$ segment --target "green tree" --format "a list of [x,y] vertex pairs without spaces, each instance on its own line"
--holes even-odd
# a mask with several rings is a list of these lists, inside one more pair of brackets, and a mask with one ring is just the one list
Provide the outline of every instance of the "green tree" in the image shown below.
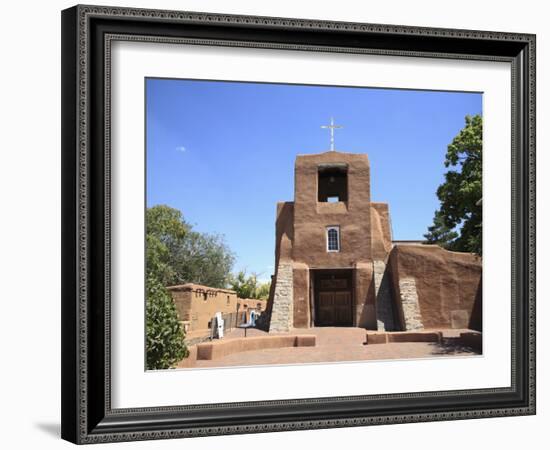
[[169,250],[156,236],[150,235],[146,235],[146,273],[158,280],[164,285],[169,285],[171,280],[175,279],[175,273],[170,264],[170,254]]
[[147,234],[155,235],[166,244],[169,244],[170,242],[179,241],[184,238],[189,228],[189,226],[183,219],[182,213],[178,210],[165,205],[157,205],[147,209],[146,218],[146,222]]
[[452,230],[445,225],[444,218],[440,212],[441,211],[436,211],[434,215],[434,224],[428,227],[428,233],[424,234],[427,244],[435,244],[439,245],[444,248],[448,249],[452,249],[453,241],[458,237],[458,233]]
[[258,274],[253,272],[248,276],[245,270],[241,270],[236,274],[232,276],[229,282],[230,289],[234,290],[239,298],[243,298],[267,300],[269,294],[271,282],[263,283],[258,282]]
[[481,204],[482,190],[482,119],[481,115],[465,116],[465,126],[448,146],[444,164],[446,168],[450,168],[445,175],[445,181],[437,188],[437,195],[441,204],[434,217],[434,224],[428,228],[428,232],[425,236],[429,242],[438,244],[451,250],[470,252],[481,254],[482,246],[482,208]]
[[248,276],[245,270],[240,270],[236,275],[232,276],[229,282],[230,289],[234,290],[239,298],[254,298],[254,295],[257,288],[257,275],[254,273]]
[[147,271],[148,275],[153,276],[158,279],[164,286],[174,284],[178,277],[174,268],[174,260],[173,255],[179,247],[183,245],[191,227],[184,221],[181,212],[175,209],[165,205],[157,205],[146,210],[146,251]]
[[179,322],[176,309],[170,295],[162,284],[153,276],[148,276],[146,280],[147,301],[146,304],[146,357],[147,369],[168,369],[183,358],[187,357],[189,353],[184,341],[185,335]]
[[146,218],[147,226],[147,272],[153,275],[166,286],[191,282],[221,288],[226,287],[229,280],[235,257],[221,235],[196,232],[183,218],[182,213],[178,210],[165,205],[158,205],[148,209]]
[[171,297],[165,286],[193,282],[215,287],[226,287],[231,273],[234,257],[221,236],[195,232],[190,225],[186,223],[180,211],[165,205],[158,205],[147,209],[146,216],[146,344],[148,369],[167,369],[183,358],[189,356],[185,341],[185,334],[180,324],[176,309]]
[[256,298],[263,300],[268,300],[269,295],[271,287],[271,282],[267,282],[265,283],[261,283],[256,290]]
[[175,272],[174,284],[190,282],[201,284],[217,288],[225,288],[230,280],[231,272],[235,259],[234,255],[229,248],[221,235],[195,232],[190,230],[187,234],[182,244],[173,251],[172,255],[171,264]]

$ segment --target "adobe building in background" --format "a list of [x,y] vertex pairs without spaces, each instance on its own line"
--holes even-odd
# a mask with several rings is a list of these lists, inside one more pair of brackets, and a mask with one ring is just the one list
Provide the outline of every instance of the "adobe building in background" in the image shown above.
[[258,312],[265,310],[266,302],[258,299],[243,299],[238,297],[236,292],[232,290],[217,288],[191,283],[166,287],[176,307],[179,320],[185,332],[188,342],[195,338],[210,334],[211,322],[218,311],[224,315],[233,314],[232,320],[236,322],[234,326],[247,321],[251,310]]
[[275,269],[268,306],[269,332],[287,332],[294,328],[307,328],[321,326],[361,327],[365,329],[391,331],[437,328],[481,329],[481,258],[471,254],[450,252],[435,246],[418,243],[396,244],[392,242],[390,218],[388,204],[371,201],[370,192],[370,166],[367,154],[354,154],[331,150],[320,154],[298,155],[295,161],[295,184],[294,201],[277,203]]

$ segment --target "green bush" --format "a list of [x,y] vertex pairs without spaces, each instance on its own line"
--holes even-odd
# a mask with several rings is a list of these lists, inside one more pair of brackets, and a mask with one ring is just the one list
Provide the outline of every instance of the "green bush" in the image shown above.
[[174,366],[180,360],[188,356],[189,352],[184,342],[185,334],[179,322],[176,309],[170,295],[161,283],[154,276],[148,276],[146,282],[146,289],[147,293],[146,302],[146,349],[147,369],[167,369]]

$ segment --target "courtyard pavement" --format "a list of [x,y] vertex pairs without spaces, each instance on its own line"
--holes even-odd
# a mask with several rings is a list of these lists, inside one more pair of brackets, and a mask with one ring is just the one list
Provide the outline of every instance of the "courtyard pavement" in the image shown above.
[[[216,360],[196,360],[196,346],[190,346],[190,356],[179,363],[177,368],[197,368],[239,366],[292,364],[373,360],[423,358],[430,358],[444,356],[466,356],[479,355],[476,351],[468,347],[457,344],[455,339],[460,333],[469,330],[442,330],[444,338],[442,344],[432,343],[394,343],[365,345],[366,330],[359,328],[325,327],[294,330],[290,334],[299,334],[316,335],[316,347],[290,347],[235,353]],[[226,334],[224,340],[244,338],[244,329],[235,329]],[[268,335],[263,331],[250,328],[247,332],[248,337]]]

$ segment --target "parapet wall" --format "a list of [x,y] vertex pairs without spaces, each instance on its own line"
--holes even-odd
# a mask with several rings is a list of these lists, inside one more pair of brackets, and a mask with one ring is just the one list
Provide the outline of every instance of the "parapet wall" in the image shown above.
[[391,275],[393,295],[399,321],[402,330],[440,328],[468,328],[481,331],[481,286],[482,264],[481,257],[467,253],[450,252],[434,245],[395,245],[390,253],[388,265]]

